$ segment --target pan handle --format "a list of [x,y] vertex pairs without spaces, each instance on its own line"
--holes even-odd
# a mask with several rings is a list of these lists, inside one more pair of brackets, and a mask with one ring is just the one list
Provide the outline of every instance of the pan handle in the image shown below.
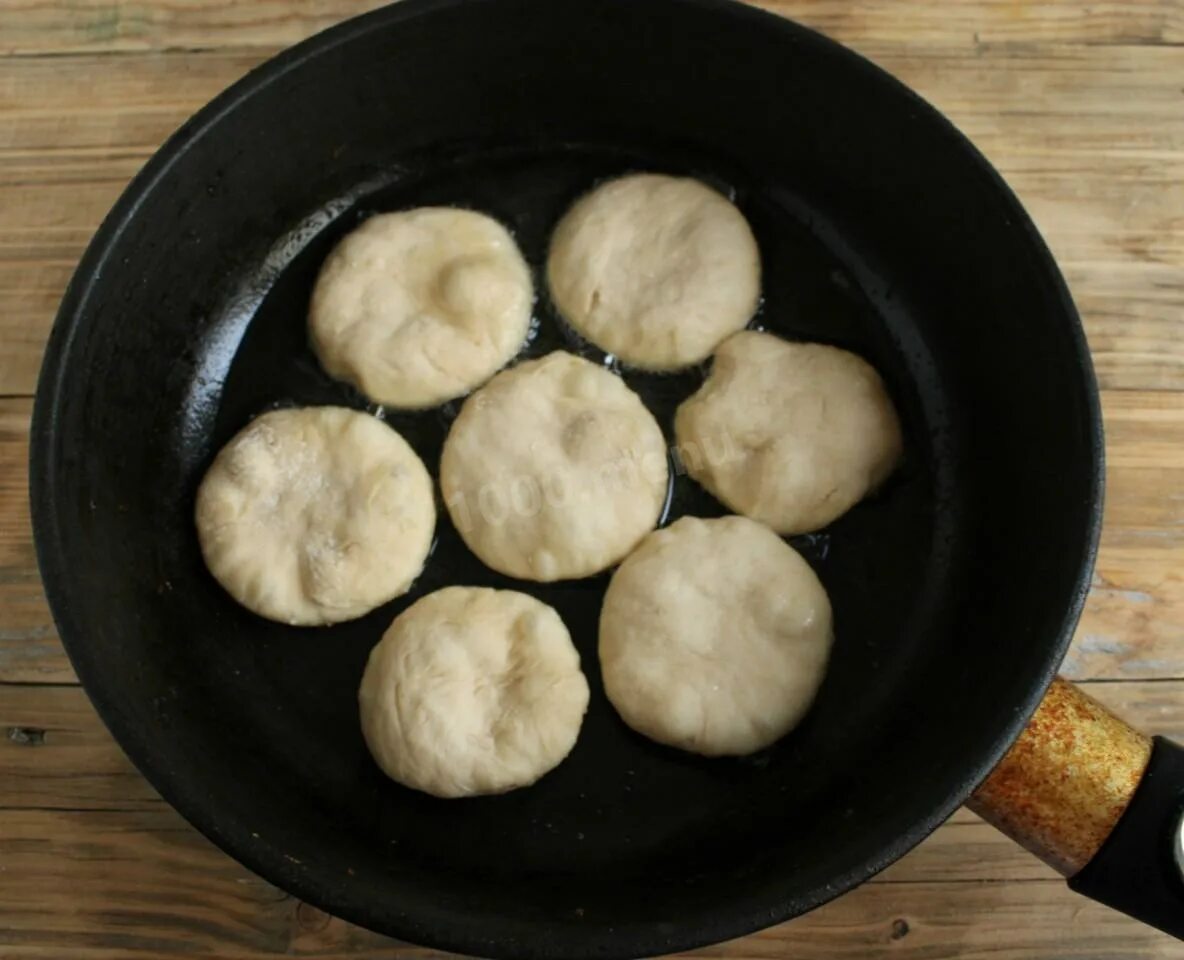
[[1072,889],[1184,941],[1184,748],[1164,738],[1149,738],[1136,731],[1069,682],[1056,679],[1024,732],[968,803],[974,811],[1066,876]]

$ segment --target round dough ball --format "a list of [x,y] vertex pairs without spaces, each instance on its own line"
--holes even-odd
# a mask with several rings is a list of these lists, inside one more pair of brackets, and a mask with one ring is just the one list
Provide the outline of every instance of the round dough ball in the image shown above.
[[559,223],[551,243],[548,264],[549,285],[553,301],[571,326],[586,339],[631,365],[654,371],[673,370],[703,361],[723,338],[743,328],[754,314],[760,295],[760,257],[756,242],[743,215],[725,197],[696,180],[644,173],[610,181],[579,200]]
[[485,588],[449,587],[423,597],[397,617],[370,655],[359,691],[362,731],[373,757],[388,776],[405,785],[442,798],[501,793],[533,783],[564,760],[575,744],[589,699],[589,689],[568,631],[554,609],[523,593]]
[[444,444],[440,477],[444,500],[455,525],[472,551],[491,568],[511,576],[543,582],[589,576],[617,563],[657,524],[668,491],[668,458],[662,432],[639,398],[618,377],[598,365],[559,350],[501,373],[466,401]]
[[795,727],[809,708],[822,681],[832,641],[831,610],[827,594],[809,565],[769,528],[740,516],[708,520],[684,517],[667,528],[651,533],[614,573],[600,613],[599,649],[606,694],[627,724],[644,735],[663,744],[709,756],[749,754],[771,744]]
[[518,352],[529,332],[533,302],[533,287],[529,270],[510,233],[492,218],[467,210],[429,207],[371,217],[336,246],[322,267],[310,302],[309,325],[312,345],[327,373],[356,385],[371,400],[398,408],[426,408],[462,395],[484,382]]
[[830,524],[888,478],[902,457],[902,436],[898,415],[877,371],[859,356],[827,345],[788,342],[770,334],[746,331],[732,337],[719,347],[709,379],[676,411],[675,428],[680,459],[690,474],[732,510],[763,522],[785,536],[813,531]]
[[296,625],[330,624],[355,618],[406,592],[423,567],[434,537],[435,511],[431,480],[421,460],[399,434],[372,416],[337,407],[274,410],[257,417],[220,451],[199,487],[196,505],[197,531],[205,561],[212,574],[238,602],[263,617]]

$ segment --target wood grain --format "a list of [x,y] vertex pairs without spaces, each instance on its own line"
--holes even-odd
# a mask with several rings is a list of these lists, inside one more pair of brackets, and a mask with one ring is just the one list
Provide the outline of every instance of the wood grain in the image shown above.
[[[161,804],[154,790],[137,774],[106,731],[82,689],[75,685],[0,684],[0,768],[13,774],[0,782],[0,810],[31,808],[79,810],[139,810]],[[1119,682],[1095,681],[1082,684],[1092,696],[1143,730],[1184,740],[1184,681],[1157,679]],[[966,824],[980,823],[972,813],[960,810],[950,822]],[[1024,876],[1053,876],[1048,871],[1030,872],[1027,855],[1023,856]],[[992,832],[992,846],[1009,850],[1014,846]],[[909,875],[910,879],[936,879],[932,876]]]
[[[167,807],[132,812],[36,810],[5,811],[0,827],[0,944],[5,958],[124,958],[187,955],[226,958],[280,956],[375,958],[439,956],[436,952],[398,945],[296,901],[243,870],[211,846]],[[864,886],[808,916],[744,939],[698,952],[697,956],[727,958],[807,957],[811,958],[948,957],[1176,957],[1179,945],[1167,937],[1072,895],[1059,880],[1033,877],[992,882],[887,878]],[[66,863],[70,883],[61,883]]]
[[[0,811],[29,809],[132,811],[163,808],[163,802],[120,750],[99,719],[83,690],[77,686],[0,685],[0,768],[5,774],[0,780]],[[0,812],[0,835],[7,816]]]
[[[906,55],[878,35],[860,47],[948,113],[1000,169],[1032,213],[1067,275],[1090,336],[1101,384],[1110,389],[1184,389],[1184,335],[1177,320],[1184,308],[1184,91],[1184,46],[1108,48],[1104,57],[1088,46],[1041,48],[980,45],[969,51],[948,45]],[[0,324],[0,340],[14,344],[0,365],[0,395],[21,395],[33,391],[43,342],[72,265],[123,186],[168,133],[271,50],[154,55],[0,59],[0,211],[0,281]],[[76,95],[83,84],[96,92],[84,100]]]
[[[297,902],[236,865],[189,828],[133,769],[96,717],[64,657],[40,588],[30,536],[26,484],[28,402],[53,314],[78,256],[115,197],[166,136],[207,100],[278,49],[347,17],[381,5],[372,0],[0,0],[0,958],[119,960],[174,957],[427,958],[435,952],[396,945]],[[762,5],[828,33],[888,69],[946,113],[999,168],[1035,218],[1063,268],[1085,321],[1101,382],[1108,433],[1108,503],[1097,576],[1065,670],[1104,702],[1148,730],[1184,738],[1184,391],[1184,117],[1184,3],[1179,0],[963,0],[944,4],[891,0],[763,0]],[[797,922],[696,954],[721,960],[939,958],[1108,960],[1181,956],[1179,944],[1070,894],[1051,872],[964,810],[873,883]]]
[[[1184,678],[1184,495],[1184,462],[1178,452],[1184,448],[1184,393],[1116,391],[1103,395],[1108,441],[1108,490],[1102,543],[1092,592],[1063,672],[1072,679]],[[38,587],[24,476],[27,453],[27,421],[31,406],[27,399],[0,400],[0,608],[8,611],[0,633],[0,682],[70,682],[73,676]]]
[[[0,921],[0,956],[50,957],[55,949],[80,957],[134,957],[139,950],[155,956],[192,951],[219,957],[256,957],[293,952],[314,957],[376,956],[388,948],[383,940],[290,899],[213,849],[155,796],[111,742],[80,689],[0,686],[0,765],[8,774],[0,785]],[[985,952],[991,940],[982,933],[994,909],[1012,915],[1017,926],[1000,956],[1019,956],[1022,945],[1053,946],[1052,930],[1067,917],[1084,917],[1091,937],[1103,930],[1133,956],[1167,956],[1169,940],[1074,898],[1048,869],[964,810],[952,821],[870,885],[807,918],[705,955],[725,957],[778,957],[808,947],[822,957],[887,956],[889,950],[919,957],[949,956],[964,941]],[[1092,684],[1089,691],[1136,722],[1184,737],[1184,682]],[[1090,957],[1088,938],[1075,939],[1071,930],[1066,955]],[[409,948],[394,955],[421,956],[430,953]],[[71,883],[60,883],[65,864]]]
[[[33,545],[29,512],[27,474],[29,418],[33,404],[27,399],[0,399],[0,682],[74,682],[74,676],[60,644],[41,588]],[[7,354],[0,350],[0,359]]]
[[[126,958],[194,953],[222,957],[253,957],[295,953],[312,957],[426,956],[430,951],[391,948],[384,940],[289,898],[218,852],[158,799],[111,742],[81,690],[74,688],[0,687],[0,767],[8,774],[0,783],[0,935],[0,957]],[[1073,896],[1046,867],[963,810],[953,820],[874,882],[811,916],[738,943],[705,951],[703,956],[747,958],[788,956],[873,957],[1024,956],[1024,950],[1063,950],[1058,956],[1103,957],[1120,944],[1123,956],[1174,957],[1170,940]],[[1091,684],[1090,692],[1138,723],[1178,737],[1184,736],[1184,682]],[[996,952],[991,954],[995,912],[1010,919]]]
[[158,0],[146,3],[127,0],[8,0],[0,27],[0,55],[25,55],[91,52],[115,52],[287,46],[347,18],[386,5],[382,0],[254,0],[250,4],[229,0]]
[[[379,0],[257,0],[247,4],[217,0],[7,0],[5,20],[0,21],[0,55],[254,47],[288,45],[341,20],[383,5]],[[854,43],[874,37],[879,42],[914,48],[955,40],[969,50],[981,44],[999,43],[1033,45],[1052,41],[1098,44],[1169,44],[1184,41],[1184,18],[1178,4],[1161,0],[1113,0],[1084,4],[1066,0],[1030,4],[1021,0],[981,0],[943,5],[939,11],[927,3],[883,0],[765,0],[757,5],[798,20],[844,42]]]

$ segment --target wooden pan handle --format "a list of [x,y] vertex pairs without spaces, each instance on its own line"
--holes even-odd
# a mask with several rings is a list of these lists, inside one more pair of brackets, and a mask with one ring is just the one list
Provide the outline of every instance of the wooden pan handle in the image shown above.
[[1070,879],[1070,887],[1184,940],[1184,858],[1181,853],[1181,815],[1184,808],[1184,749],[1159,737],[1154,740],[1135,730],[1069,682],[1056,678],[1022,735],[968,803],[974,811]]

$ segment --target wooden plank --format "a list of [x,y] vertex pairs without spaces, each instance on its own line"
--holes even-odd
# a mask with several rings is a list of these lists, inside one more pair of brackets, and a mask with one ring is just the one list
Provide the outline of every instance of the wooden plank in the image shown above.
[[1069,680],[1184,677],[1184,551],[1178,542],[1172,545],[1148,546],[1135,548],[1104,545],[1099,554],[1093,585],[1071,647],[1060,669]]
[[[1181,120],[1178,109],[1179,48],[1065,46],[981,47],[972,54],[951,45],[912,45],[906,53],[871,36],[861,42],[862,51],[931,101],[991,155],[1016,153],[1016,171],[1030,168],[1024,154],[1066,154],[1069,165],[1077,156],[1083,173],[1092,170],[1085,157],[1125,163],[1115,169],[1128,181],[1132,176],[1153,183],[1170,182],[1179,162]],[[18,149],[137,146],[150,150],[192,112],[280,48],[252,50],[214,50],[115,57],[100,55],[0,60],[0,149]],[[85,83],[88,94],[80,98],[79,89]]]
[[[159,810],[163,804],[113,742],[80,687],[0,686],[0,766],[7,774],[0,782],[0,810],[43,809],[135,812]],[[897,882],[936,882],[988,880],[1022,881],[1054,878],[1055,873],[964,809],[923,844],[883,875],[885,880]],[[1086,684],[1088,691],[1139,728],[1184,740],[1184,680]]]
[[[382,5],[381,0],[255,0],[247,5],[228,0],[189,0],[182,4],[154,0],[9,0],[0,27],[0,55],[288,45],[348,17]],[[816,28],[844,42],[855,43],[870,37],[899,45],[919,46],[956,39],[969,50],[984,43],[1015,43],[1082,42],[1096,44],[1157,44],[1184,40],[1184,16],[1178,3],[1162,0],[1113,0],[1085,5],[1065,0],[1049,3],[1018,3],[1013,0],[981,0],[934,6],[928,3],[887,0],[765,0],[757,4]]]
[[[231,862],[167,808],[130,812],[5,811],[0,824],[0,954],[7,958],[73,958],[92,960],[180,954],[230,958],[281,956],[376,958],[438,956],[434,952],[401,946],[295,901]],[[698,952],[696,956],[740,959],[797,956],[816,958],[939,957],[1019,958],[1035,955],[1087,958],[1178,956],[1177,942],[1075,896],[1057,879],[996,882],[874,881],[808,916],[748,938]]]
[[[290,949],[313,956],[362,955],[383,948],[383,940],[288,899],[217,852],[162,804],[112,743],[79,688],[0,687],[0,767],[7,772],[0,789],[0,901],[0,942],[11,949],[2,956],[49,956],[53,947],[79,957],[123,957],[122,950],[171,951],[185,935],[198,935],[196,948],[223,956],[264,956]],[[962,812],[877,881],[893,893],[856,892],[854,904],[841,902],[803,921],[810,936],[831,928],[837,957],[872,946],[864,935],[831,918],[878,915],[876,904],[896,903],[910,928],[922,927],[937,939],[916,939],[909,946],[927,957],[950,945],[940,936],[964,936],[986,920],[977,899],[961,900],[971,890],[1021,888],[1033,896],[1042,920],[1052,923],[1066,911],[1093,911],[1070,896],[1048,869],[966,811]],[[1184,738],[1184,682],[1090,684],[1089,691],[1142,727]],[[1159,950],[1157,939],[1134,925],[1097,910],[1089,922],[1104,924],[1111,935],[1146,937],[1146,949]],[[778,956],[787,932],[781,929],[728,950],[755,949],[753,956]],[[997,906],[1018,916],[1023,900],[1005,896]],[[1039,933],[1028,918],[1016,935],[1018,944]],[[965,914],[945,914],[951,895]],[[962,918],[941,935],[955,915]],[[749,956],[724,950],[719,956]],[[132,939],[111,939],[119,931]]]
[[1017,44],[1023,46],[1054,43],[1123,44],[1156,44],[1177,42],[1184,37],[1184,7],[1176,0],[1107,0],[1085,4],[1067,0],[1034,3],[1027,0],[961,0],[936,6],[930,3],[885,0],[756,0],[755,4],[798,21],[857,48],[868,41],[913,48],[959,41],[972,49],[987,44]]
[[[163,802],[117,747],[80,686],[0,685],[0,767],[7,773],[0,785],[0,809],[117,810],[126,811],[156,808]],[[1018,880],[1052,876],[1044,867],[966,810],[956,813],[950,824],[894,869],[902,880],[970,879],[984,874]],[[1085,683],[1087,691],[1140,729],[1184,741],[1184,681],[1152,680]],[[968,845],[986,851],[968,859],[957,852]],[[985,864],[978,874],[967,867],[968,863]],[[969,829],[949,834],[951,825]]]
[[70,0],[7,0],[4,17],[0,21],[0,55],[62,54],[66,53],[287,46],[348,18],[384,5],[384,0],[253,0],[248,5],[229,0],[187,0],[183,4],[162,0]]
[[[81,687],[72,686],[0,685],[0,809],[116,810],[129,811],[160,808],[164,803],[128,760],[99,719]],[[7,817],[0,811],[0,822]]]
[[[1099,383],[1109,390],[1178,390],[1184,387],[1184,330],[1179,321],[1184,314],[1184,268],[1171,264],[1094,262],[1095,263],[1060,262],[1077,307],[1083,318]],[[1054,231],[1044,230],[1049,243],[1058,243],[1068,227]]]
[[45,260],[24,264],[0,259],[0,335],[3,345],[0,355],[0,395],[29,396],[35,389],[43,353],[60,300],[74,268],[74,262]]
[[260,50],[120,56],[91,55],[45,58],[0,59],[0,152],[22,152],[31,156],[59,151],[94,151],[91,159],[101,159],[104,151],[138,151],[145,158],[194,111],[279,48]]
[[[1073,679],[1137,679],[1153,677],[1184,677],[1184,494],[1184,466],[1178,451],[1184,448],[1184,394],[1169,392],[1116,392],[1103,394],[1108,438],[1108,490],[1104,531],[1094,586],[1064,672]],[[0,628],[0,682],[69,682],[74,675],[58,642],[48,610],[39,592],[24,476],[27,453],[27,422],[32,406],[27,399],[0,400],[0,609],[6,609],[5,623]]]
[[[1087,960],[1178,957],[1179,942],[1074,895],[1059,880],[1025,882],[932,884],[928,883],[869,883],[812,914],[752,937],[697,952],[695,957],[725,960],[780,960],[791,956],[813,960],[935,960],[955,957],[959,960],[1025,960],[1054,957]],[[364,956],[379,960],[379,945],[367,936],[373,946]]]
[[1184,396],[1178,393],[1138,393],[1114,392],[1103,395],[1107,443],[1107,490],[1102,542],[1092,590],[1072,648],[1062,668],[1069,678],[1184,676],[1184,532],[1184,463],[1178,454],[1184,444]]
[[208,956],[254,956],[285,952],[294,906],[286,896],[222,855],[168,807],[131,813],[44,811],[4,811],[0,826],[0,954],[6,958],[26,956],[122,956],[145,950],[150,955],[199,952]]
[[[64,954],[89,960],[180,953],[252,958],[293,953],[313,957],[432,956],[431,952],[399,947],[288,897],[223,856],[158,800],[114,747],[79,688],[0,687],[0,767],[6,771],[0,793],[0,956],[56,958]],[[1044,866],[964,810],[955,819],[873,883],[802,920],[699,955],[761,959],[804,954],[812,957],[947,956],[1020,957],[1026,949],[1059,950],[1058,956],[1107,957],[1121,944],[1123,956],[1165,957],[1172,941],[1072,896]],[[1184,735],[1184,682],[1092,684],[1089,691],[1139,724],[1179,737]]]
[[74,675],[58,639],[41,587],[32,540],[27,488],[28,432],[32,403],[26,399],[0,399],[0,612],[0,682],[73,682]]
[[10,270],[32,262],[34,271],[39,260],[55,265],[75,263],[99,223],[127,184],[121,177],[103,180],[92,179],[85,182],[24,182],[0,186],[0,209],[5,211],[5,227],[0,235],[0,257]]
[[[1112,389],[1184,389],[1184,333],[1177,321],[1184,307],[1184,117],[1177,78],[1184,75],[1184,46],[1153,48],[1021,48],[989,47],[972,57],[945,47],[907,54],[880,45],[876,58],[947,112],[997,164],[1034,215],[1069,278],[1093,344],[1101,383]],[[0,394],[31,393],[43,340],[68,273],[110,204],[153,149],[196,108],[251,67],[265,51],[144,56],[0,60],[0,264],[0,281],[14,275],[16,283],[0,283],[0,341],[22,345],[0,363]],[[96,92],[80,99],[82,87]]]
[[[1068,263],[1066,272],[1089,337],[1099,382],[1109,390],[1174,390],[1184,388],[1184,330],[1177,320],[1184,311],[1184,270],[1170,265],[1122,265],[1103,262],[1084,266]],[[123,186],[111,180],[101,184],[65,184],[45,189],[47,195],[78,201],[71,211],[89,211],[91,222],[84,226],[73,226],[69,222],[8,229],[0,222],[0,339],[7,345],[0,357],[0,396],[31,395],[35,389],[43,348],[66,285],[91,233]],[[0,185],[0,209],[5,189]],[[47,211],[37,211],[37,216],[51,216]]]
[[[1169,182],[1179,160],[1181,119],[1178,111],[1180,47],[1099,47],[1086,45],[981,46],[970,52],[949,43],[931,45],[911,44],[905,51],[874,36],[862,37],[860,50],[938,107],[998,162],[992,143],[1006,153],[1021,150],[1015,169],[1028,169],[1022,154],[1064,153],[1127,163],[1120,169],[1154,183]],[[251,50],[212,50],[126,56],[78,55],[69,57],[0,59],[0,149],[58,148],[138,145],[150,149],[198,107],[281,48],[277,46]]]
[[[0,781],[0,810],[30,808],[76,810],[88,809],[129,811],[156,808],[161,802],[154,790],[142,779],[114,743],[81,688],[74,686],[49,686],[0,684],[0,768],[10,774]],[[1023,879],[1051,876],[1036,861],[984,825],[969,810],[958,812],[950,823],[974,829],[952,836],[937,835],[894,870],[909,866],[897,879],[969,879],[982,875]],[[1082,685],[1088,692],[1138,728],[1184,741],[1184,680],[1147,680],[1112,682],[1088,682]],[[985,874],[966,871],[966,862],[950,865],[947,853],[936,848],[957,849],[969,842],[989,851],[979,859],[988,865]]]
[[1184,305],[1184,226],[1184,110],[1180,110],[1177,77],[1184,75],[1184,48],[1127,48],[1099,53],[1091,47],[1033,47],[986,49],[974,58],[930,49],[918,56],[876,55],[872,57],[948,114],[1002,172],[1035,219],[1066,274],[1084,318],[1102,385],[1114,389],[1179,389],[1184,386],[1184,338],[1178,320]]
[[[1117,390],[1184,390],[1184,193],[1184,112],[1180,101],[1184,5],[1180,0],[1106,0],[1092,3],[977,0],[939,5],[882,0],[768,0],[763,4],[822,29],[882,63],[946,112],[1004,172],[1044,231],[1082,308],[1103,385]],[[200,104],[279,47],[381,0],[0,0],[0,52],[19,55],[0,62],[0,344],[0,395],[30,392],[49,322],[74,261],[112,199],[161,140]],[[0,684],[0,957],[132,960],[146,956],[434,958],[438,953],[393,944],[287,897],[222,856],[163,805],[116,748],[78,688]],[[882,878],[805,919],[695,956],[743,958],[1090,958],[1178,956],[1179,944],[1073,896],[1041,866],[964,810]],[[1177,397],[1110,393],[1104,398],[1110,434],[1110,499],[1097,579],[1066,671],[1077,677],[1184,677],[1184,610],[1181,476],[1177,469],[1183,403]],[[26,402],[0,399],[0,681],[67,681],[73,678],[53,632],[32,560],[24,486]],[[1181,682],[1092,683],[1090,691],[1149,729],[1184,737]],[[226,52],[120,55],[116,51],[220,47]]]

